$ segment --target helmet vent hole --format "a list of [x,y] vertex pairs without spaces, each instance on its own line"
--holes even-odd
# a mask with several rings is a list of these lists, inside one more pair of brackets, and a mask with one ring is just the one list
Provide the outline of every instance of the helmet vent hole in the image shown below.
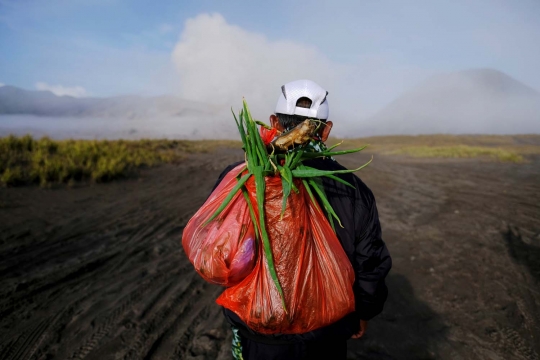
[[306,108],[311,108],[312,102],[312,100],[306,97],[302,97],[297,100],[296,105],[297,107]]

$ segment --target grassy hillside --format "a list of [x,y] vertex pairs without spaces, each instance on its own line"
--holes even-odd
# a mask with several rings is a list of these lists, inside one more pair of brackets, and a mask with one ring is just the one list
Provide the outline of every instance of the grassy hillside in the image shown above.
[[117,140],[113,141],[101,140],[66,140],[58,141],[47,138],[35,139],[30,136],[18,137],[11,136],[0,139],[0,183],[9,186],[27,184],[71,183],[76,181],[87,180],[98,182],[104,182],[127,176],[132,171],[138,168],[152,166],[164,163],[173,163],[181,161],[187,153],[210,152],[219,147],[239,146],[239,142],[229,141],[190,141],[168,140],[143,140],[135,141]]

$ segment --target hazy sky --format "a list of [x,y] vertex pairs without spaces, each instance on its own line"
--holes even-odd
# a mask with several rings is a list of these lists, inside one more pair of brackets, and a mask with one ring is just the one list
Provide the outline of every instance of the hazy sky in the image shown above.
[[538,90],[540,86],[540,0],[524,0],[384,1],[275,1],[271,2],[182,0],[0,0],[0,82],[30,89],[48,89],[60,95],[87,96],[106,96],[124,94],[158,95],[168,93],[195,100],[236,105],[243,95],[261,111],[272,111],[283,82],[309,77],[318,82],[330,92],[331,115],[340,114],[340,108],[356,108],[360,117],[371,114],[431,74],[473,68],[492,68],[500,70]]

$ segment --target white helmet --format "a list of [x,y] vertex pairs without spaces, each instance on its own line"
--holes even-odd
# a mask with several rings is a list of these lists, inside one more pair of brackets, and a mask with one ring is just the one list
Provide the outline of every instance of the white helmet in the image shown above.
[[[286,84],[281,87],[282,93],[279,98],[276,107],[275,113],[278,113],[290,115],[297,115],[324,120],[328,119],[329,111],[328,101],[327,101],[326,97],[329,93],[320,86],[311,80],[297,80]],[[298,107],[296,105],[298,100],[304,97],[310,99],[312,103],[310,108]]]

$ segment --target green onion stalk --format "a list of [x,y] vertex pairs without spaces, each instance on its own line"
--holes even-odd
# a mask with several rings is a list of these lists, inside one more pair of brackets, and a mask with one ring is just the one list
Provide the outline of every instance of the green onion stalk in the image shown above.
[[[265,176],[280,176],[282,180],[283,194],[281,217],[282,218],[286,208],[287,200],[292,191],[300,192],[294,183],[294,178],[300,178],[312,202],[317,204],[314,194],[317,194],[328,216],[329,222],[335,232],[334,220],[342,227],[340,220],[328,200],[322,185],[322,177],[327,177],[353,188],[355,187],[336,175],[355,172],[367,166],[372,160],[355,169],[349,170],[326,171],[307,166],[301,163],[305,160],[323,157],[329,157],[358,152],[366,147],[342,151],[331,151],[342,143],[327,148],[322,141],[313,139],[284,153],[275,153],[265,145],[259,133],[257,125],[270,129],[268,125],[254,120],[244,98],[243,107],[239,113],[239,117],[231,110],[240,134],[246,159],[246,165],[239,173],[237,177],[237,183],[219,207],[205,223],[206,225],[216,218],[227,206],[237,193],[241,191],[248,205],[250,215],[256,229],[255,233],[257,241],[261,240],[264,254],[271,277],[279,293],[284,311],[287,312],[284,294],[275,269],[273,256],[268,233],[266,229],[264,205],[265,195]],[[248,195],[245,184],[253,175],[255,183],[258,218],[256,216],[253,205]],[[320,121],[313,119],[314,123],[318,121],[320,127]]]

